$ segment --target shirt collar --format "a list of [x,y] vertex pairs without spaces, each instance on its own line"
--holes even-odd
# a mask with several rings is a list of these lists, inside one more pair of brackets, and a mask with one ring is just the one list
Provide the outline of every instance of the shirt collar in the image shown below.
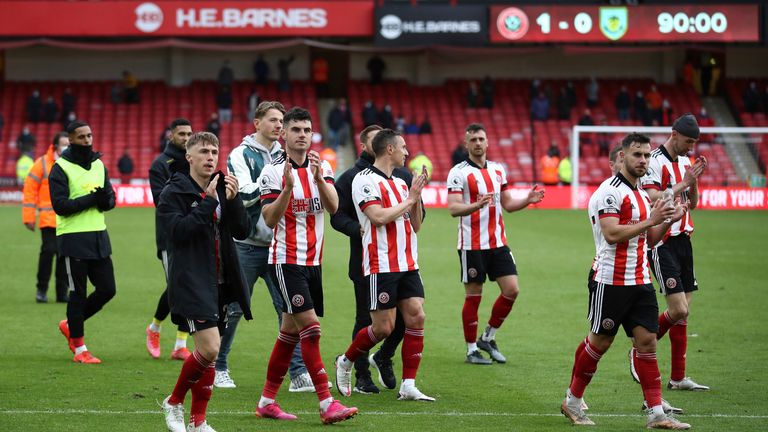
[[669,161],[673,162],[677,162],[677,158],[675,158],[673,159],[664,145],[662,145],[658,148],[661,152]]
[[284,150],[284,156],[286,161],[290,162],[291,166],[295,169],[302,168],[307,168],[309,165],[309,158],[305,156],[305,160],[303,164],[301,165],[296,164],[292,159],[290,159],[289,155]]
[[465,160],[469,165],[474,167],[478,169],[483,169],[487,168],[487,159],[485,162],[484,166],[481,167],[478,165],[467,156],[465,159]]
[[637,190],[637,184],[631,184],[627,178],[623,176],[624,175],[620,172],[619,171],[616,175],[617,178],[629,187],[634,190]]

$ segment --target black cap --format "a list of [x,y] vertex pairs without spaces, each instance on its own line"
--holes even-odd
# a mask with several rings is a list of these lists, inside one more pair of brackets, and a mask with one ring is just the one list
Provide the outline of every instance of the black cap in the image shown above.
[[686,113],[680,117],[675,120],[673,124],[672,129],[685,136],[691,138],[698,139],[700,134],[699,126],[697,121],[694,115],[690,113]]

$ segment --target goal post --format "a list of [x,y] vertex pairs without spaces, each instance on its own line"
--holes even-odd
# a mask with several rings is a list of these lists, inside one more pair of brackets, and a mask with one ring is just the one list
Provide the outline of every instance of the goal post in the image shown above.
[[[581,192],[586,193],[588,189],[580,183],[580,136],[584,133],[607,133],[611,134],[620,133],[628,134],[634,132],[645,134],[650,136],[652,140],[652,147],[655,148],[664,143],[671,132],[671,126],[614,126],[608,125],[592,126],[573,125],[570,142],[570,155],[573,167],[571,189],[571,207],[575,209],[582,207],[578,203],[586,201],[580,198]],[[711,134],[724,136],[735,135],[748,144],[751,139],[749,134],[768,134],[768,127],[701,127],[701,134]],[[607,157],[605,163],[608,164]]]

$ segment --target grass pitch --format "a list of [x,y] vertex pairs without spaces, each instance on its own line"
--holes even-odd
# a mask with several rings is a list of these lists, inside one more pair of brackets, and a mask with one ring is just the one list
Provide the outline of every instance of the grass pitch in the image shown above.
[[[426,288],[426,335],[424,356],[418,379],[420,389],[439,400],[433,404],[398,402],[394,390],[367,396],[355,394],[342,402],[359,407],[360,415],[333,428],[351,430],[501,430],[544,431],[573,430],[558,410],[570,375],[574,350],[588,330],[586,276],[594,250],[585,211],[528,210],[506,216],[507,234],[520,271],[521,295],[496,339],[508,359],[507,365],[475,366],[463,364],[465,351],[461,323],[463,297],[456,252],[456,222],[443,210],[430,210],[419,236],[420,267]],[[4,431],[157,431],[166,429],[158,403],[171,391],[181,364],[168,359],[176,330],[167,321],[163,328],[163,358],[151,360],[144,346],[144,329],[149,323],[164,282],[161,265],[155,257],[153,209],[124,208],[109,213],[107,222],[113,246],[118,295],[86,325],[86,343],[105,363],[92,366],[74,364],[56,323],[65,317],[64,304],[35,305],[34,298],[39,232],[29,233],[20,222],[20,207],[0,207],[0,219],[3,223],[0,308],[0,341],[3,363],[0,375],[0,428]],[[693,239],[700,291],[695,294],[689,321],[688,373],[713,391],[700,393],[664,391],[664,398],[686,410],[680,417],[699,431],[762,431],[768,429],[768,407],[766,396],[768,345],[764,336],[767,269],[768,212],[695,212],[696,234]],[[321,427],[314,394],[289,394],[286,382],[278,398],[283,408],[300,416],[297,422],[277,422],[255,418],[252,413],[265,378],[266,363],[276,335],[277,323],[263,282],[258,283],[253,298],[254,321],[241,323],[230,360],[231,373],[239,388],[229,390],[216,389],[209,407],[209,421],[218,431],[317,430]],[[630,379],[625,355],[630,343],[620,336],[604,357],[586,395],[597,430],[644,430],[641,388]],[[350,342],[354,311],[352,286],[347,277],[347,239],[328,227],[324,258],[324,280],[327,316],[323,319],[322,351],[327,370],[333,378],[333,360]],[[480,312],[481,327],[486,322],[499,288],[488,283]],[[666,338],[660,342],[659,361],[664,383],[669,374],[669,345]],[[394,361],[399,374],[399,354]]]

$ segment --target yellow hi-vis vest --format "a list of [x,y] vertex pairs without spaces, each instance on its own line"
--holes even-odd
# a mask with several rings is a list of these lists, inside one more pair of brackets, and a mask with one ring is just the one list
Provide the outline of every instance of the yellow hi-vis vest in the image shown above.
[[[90,194],[96,187],[103,187],[105,179],[105,169],[101,160],[96,160],[91,163],[91,169],[87,170],[82,167],[63,158],[59,158],[56,162],[63,170],[68,177],[69,199],[75,199]],[[97,207],[92,207],[67,216],[56,215],[56,232],[57,236],[74,233],[87,232],[94,232],[106,230],[105,218],[103,213],[99,211]]]

